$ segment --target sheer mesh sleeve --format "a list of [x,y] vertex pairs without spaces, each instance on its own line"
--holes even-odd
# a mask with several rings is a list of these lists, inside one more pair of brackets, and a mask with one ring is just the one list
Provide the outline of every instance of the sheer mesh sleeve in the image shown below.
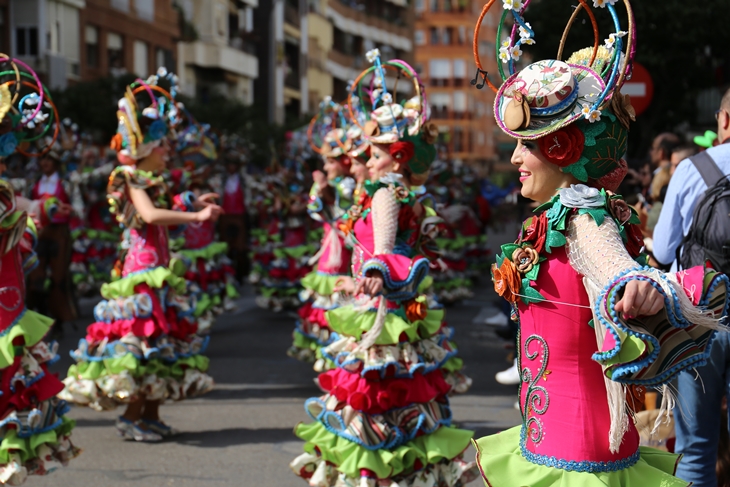
[[566,249],[571,266],[598,288],[603,288],[615,277],[623,272],[639,267],[638,263],[632,259],[626,249],[615,223],[610,217],[606,217],[599,227],[590,215],[585,214],[576,216],[570,219],[566,233],[567,244]]
[[375,194],[372,201],[371,212],[374,240],[374,254],[376,255],[392,253],[395,243],[398,221],[398,216],[400,205],[389,188],[381,188]]

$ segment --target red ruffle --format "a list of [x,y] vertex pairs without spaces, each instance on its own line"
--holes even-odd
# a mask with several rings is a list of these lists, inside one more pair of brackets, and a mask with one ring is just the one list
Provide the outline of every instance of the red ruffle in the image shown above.
[[[0,396],[0,414],[4,417],[13,410],[18,411],[22,411],[31,409],[40,402],[48,400],[54,397],[61,392],[64,388],[63,384],[56,375],[49,372],[45,364],[39,364],[44,373],[42,377],[26,387],[21,381],[11,381],[17,372],[24,373],[20,370],[21,362],[21,355],[15,358],[14,363],[2,371],[2,379],[0,382],[0,386],[2,393]],[[10,388],[14,387],[14,391]]]
[[339,368],[319,374],[319,384],[321,388],[359,411],[369,414],[380,414],[395,408],[401,408],[416,403],[427,403],[448,393],[452,387],[443,378],[442,371],[436,370],[425,375],[417,374],[412,378],[393,378],[380,381],[370,381],[355,373],[351,373]]
[[303,323],[316,324],[323,328],[329,328],[325,315],[326,310],[313,307],[313,302],[307,302],[299,308],[298,313]]

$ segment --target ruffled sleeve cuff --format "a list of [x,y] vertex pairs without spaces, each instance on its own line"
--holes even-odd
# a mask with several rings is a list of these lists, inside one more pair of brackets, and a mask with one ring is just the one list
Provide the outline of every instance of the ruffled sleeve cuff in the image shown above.
[[411,258],[397,254],[383,254],[375,256],[364,263],[361,269],[362,276],[367,276],[370,271],[379,271],[383,276],[383,294],[389,301],[405,301],[415,298],[418,294],[418,289],[422,281],[427,277],[429,268],[429,260],[421,256]]
[[[625,384],[655,386],[667,383],[682,370],[700,366],[706,363],[716,331],[724,329],[719,320],[727,315],[729,303],[728,290],[730,283],[729,277],[709,269],[696,268],[676,274],[666,274],[649,267],[639,267],[623,272],[610,281],[597,298],[594,304],[595,325],[603,339],[603,344],[593,358],[604,367],[604,372],[609,379]],[[634,279],[649,282],[664,298],[665,308],[654,316],[625,319],[615,309],[616,303],[621,299],[625,286]]]
[[190,191],[185,191],[181,193],[174,196],[173,201],[173,209],[177,211],[190,212],[196,211],[194,204],[196,197],[194,193]]

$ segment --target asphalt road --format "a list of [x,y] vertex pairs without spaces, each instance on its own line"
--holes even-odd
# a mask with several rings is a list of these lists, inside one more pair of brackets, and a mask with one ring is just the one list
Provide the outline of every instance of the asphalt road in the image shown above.
[[[303,409],[304,400],[319,393],[312,380],[316,375],[309,366],[286,356],[294,323],[293,317],[285,312],[277,314],[257,308],[249,294],[240,300],[237,312],[220,317],[212,331],[211,344],[207,354],[211,359],[210,372],[216,380],[216,389],[203,398],[165,405],[162,410],[163,419],[183,432],[177,437],[159,444],[143,444],[120,440],[113,427],[115,418],[121,411],[100,413],[86,408],[73,408],[69,415],[78,421],[72,439],[84,452],[66,468],[45,477],[28,479],[28,486],[111,487],[137,485],[148,487],[168,486],[259,487],[303,487],[307,484],[291,472],[287,464],[301,452],[301,443],[291,431],[297,423],[309,420]],[[455,340],[466,365],[465,371],[474,381],[470,392],[452,399],[453,415],[460,427],[475,430],[477,438],[519,424],[519,413],[514,408],[517,388],[498,385],[493,378],[495,373],[508,367],[505,346],[482,320],[496,311],[490,303],[497,297],[485,285],[474,299],[447,309],[447,320],[456,330]],[[62,360],[53,366],[63,377],[71,361],[68,354],[83,334],[84,325],[90,322],[92,302],[87,302],[85,319],[79,321],[77,331],[69,330],[61,345]],[[477,480],[471,485],[478,486],[482,481]]]

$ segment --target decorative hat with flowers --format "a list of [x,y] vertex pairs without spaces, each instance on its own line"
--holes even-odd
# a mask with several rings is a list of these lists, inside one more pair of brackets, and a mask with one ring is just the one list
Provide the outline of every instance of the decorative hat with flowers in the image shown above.
[[[375,49],[367,53],[367,57],[374,65],[361,73],[351,86],[347,104],[351,113],[351,120],[362,129],[365,137],[370,143],[389,145],[389,153],[396,161],[407,164],[409,169],[416,174],[425,174],[437,156],[433,144],[438,136],[438,127],[428,122],[427,100],[424,86],[415,70],[403,60],[392,60],[381,63],[379,50]],[[413,89],[408,98],[398,102],[398,93],[389,93],[387,85],[389,75],[411,81]],[[353,113],[359,112],[366,114],[366,122],[362,123]]]
[[[520,46],[535,44],[534,33],[523,17],[529,2],[505,0],[503,6],[502,25],[509,13],[513,16],[515,26],[510,37],[499,45],[497,65],[503,82],[500,88],[495,87],[482,67],[478,50],[473,51],[478,68],[477,77],[472,83],[480,88],[488,84],[496,93],[494,112],[497,123],[506,134],[517,139],[537,140],[542,153],[551,162],[580,181],[615,191],[628,169],[622,158],[625,153],[629,122],[635,118],[629,97],[621,94],[620,90],[625,80],[630,78],[635,48],[634,42],[635,32],[633,12],[628,0],[623,0],[628,16],[628,31],[623,31],[614,5],[618,0],[594,2],[595,8],[608,10],[613,20],[614,30],[601,47],[597,20],[586,0],[581,0],[576,10],[585,9],[593,26],[594,46],[577,52],[564,62],[560,60],[565,39],[577,15],[573,15],[564,33],[556,59],[538,61],[516,72],[515,65],[522,53]],[[475,32],[476,47],[482,20],[494,2],[489,2],[484,8]],[[500,41],[502,29],[500,24],[497,36]]]
[[[171,128],[182,122],[182,114],[175,100],[177,88],[177,76],[169,72],[164,68],[160,68],[156,74],[151,76],[146,80],[138,79],[127,88],[124,98],[119,100],[117,113],[118,123],[117,134],[111,139],[111,148],[117,151],[121,160],[137,161],[146,157],[161,143],[162,139],[171,134]],[[162,80],[166,80],[170,85],[170,91],[166,90],[159,85]],[[146,97],[149,105],[143,108],[141,97]]]

